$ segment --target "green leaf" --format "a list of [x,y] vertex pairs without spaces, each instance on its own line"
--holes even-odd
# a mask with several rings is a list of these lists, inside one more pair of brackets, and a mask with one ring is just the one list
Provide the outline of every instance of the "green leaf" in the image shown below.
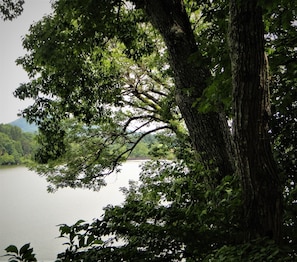
[[31,248],[26,251],[28,252],[25,252],[23,256],[22,256],[25,261],[37,261],[35,257],[35,254],[33,254],[33,248]]
[[232,195],[232,191],[234,190],[230,189],[226,189],[226,194],[227,192],[228,196]]
[[79,247],[84,247],[85,245],[85,238],[82,236],[79,241]]
[[13,245],[8,246],[5,250],[7,252],[14,253],[18,254],[18,248],[15,246]]
[[87,239],[87,243],[85,244],[90,245],[95,239],[96,238],[92,235],[90,235]]
[[207,210],[205,209],[204,208],[201,212],[201,216],[206,215],[207,214]]
[[60,233],[60,236],[63,236],[65,234],[69,234],[71,230],[71,227],[65,224],[63,225],[61,225],[59,229]]
[[77,226],[85,222],[85,220],[81,220],[83,219],[79,220],[75,223],[75,226]]
[[97,245],[102,245],[104,242],[101,240],[96,240],[92,242],[94,243],[92,244]]
[[21,255],[25,254],[28,250],[29,249],[30,243],[26,243],[28,244],[23,245],[20,250],[20,255]]

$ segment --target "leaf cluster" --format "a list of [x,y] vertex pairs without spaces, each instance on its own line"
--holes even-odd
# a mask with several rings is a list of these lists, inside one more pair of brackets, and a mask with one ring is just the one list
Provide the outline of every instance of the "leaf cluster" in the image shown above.
[[24,0],[2,0],[0,4],[0,17],[4,20],[11,20],[19,16],[23,11],[23,6],[25,2]]
[[18,248],[16,246],[12,245],[8,246],[5,250],[7,253],[7,254],[3,256],[9,256],[9,262],[33,262],[38,260],[35,258],[35,254],[33,252],[33,248],[30,248],[30,243],[23,245],[18,251]]
[[239,245],[232,245],[228,246],[226,245],[217,250],[212,254],[207,257],[207,261],[228,261],[232,262],[239,261],[273,261],[277,262],[286,261],[293,261],[295,257],[290,255],[290,250],[285,248],[281,248],[277,245],[271,240],[266,238],[260,238],[254,240],[250,242]]
[[269,59],[269,67],[271,78],[271,83],[270,87],[272,112],[271,120],[271,132],[274,143],[273,144],[274,148],[273,152],[279,168],[284,190],[284,207],[285,211],[284,220],[284,229],[285,241],[291,245],[292,249],[296,250],[297,246],[295,229],[297,209],[295,204],[296,200],[297,165],[296,161],[297,151],[296,121],[297,109],[296,99],[297,95],[297,80],[296,75],[297,69],[295,61],[296,59],[296,41],[297,37],[296,24],[296,18],[297,3],[289,1],[283,1],[276,3],[272,3],[268,1],[264,1],[263,6],[266,10],[265,23],[267,33],[266,35],[267,55]]
[[62,226],[60,230],[68,239],[69,246],[76,237],[76,243],[85,240],[91,235],[102,244],[96,247],[91,244],[86,247],[83,241],[74,248],[69,248],[59,256],[64,262],[71,258],[87,260],[92,256],[93,261],[180,261],[185,258],[189,261],[202,261],[206,255],[228,243],[236,243],[241,241],[239,214],[240,214],[240,192],[236,191],[237,180],[229,176],[215,188],[208,188],[204,182],[206,176],[214,176],[213,171],[206,170],[189,159],[188,164],[184,161],[147,161],[144,165],[140,177],[140,183],[130,182],[130,187],[122,189],[126,196],[125,202],[120,206],[106,206],[103,218],[95,220],[92,224],[87,223],[73,226]]
[[231,116],[231,100],[232,94],[231,71],[231,64],[229,55],[228,38],[228,17],[229,11],[228,6],[228,2],[223,0],[224,1],[185,1],[188,13],[192,23],[192,27],[195,34],[197,44],[202,57],[197,57],[197,53],[192,55],[191,59],[197,63],[208,64],[211,72],[211,75],[207,81],[207,86],[204,90],[202,95],[196,102],[200,112],[205,113],[212,111],[216,111],[219,112],[223,110]]
[[[36,122],[39,127],[38,143],[41,145],[34,160],[41,165],[37,167],[39,173],[49,175],[48,180],[59,185],[76,187],[85,185],[96,188],[102,185],[102,177],[115,170],[117,165],[128,157],[147,135],[160,130],[178,130],[180,115],[175,104],[172,80],[167,65],[167,58],[163,42],[152,27],[147,22],[143,12],[121,1],[101,1],[98,5],[97,1],[72,1],[64,0],[53,3],[54,13],[31,26],[29,35],[24,38],[23,45],[28,51],[27,55],[18,59],[17,63],[22,65],[30,77],[30,82],[21,84],[14,94],[21,99],[33,98],[35,103],[23,111],[23,115],[31,122]],[[62,175],[53,177],[55,173]],[[67,163],[67,168],[62,167]]]

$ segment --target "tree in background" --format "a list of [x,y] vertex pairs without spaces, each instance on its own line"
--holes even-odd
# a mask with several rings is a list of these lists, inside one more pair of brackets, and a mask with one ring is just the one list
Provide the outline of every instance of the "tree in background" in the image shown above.
[[[189,204],[201,201],[206,209],[214,200],[208,201],[207,192],[221,192],[218,187],[223,186],[231,177],[234,196],[242,201],[243,207],[230,201],[235,220],[231,219],[235,229],[228,223],[228,217],[222,210],[219,216],[200,207],[198,211],[216,219],[208,225],[229,236],[224,240],[206,229],[202,232],[211,236],[210,244],[204,244],[220,251],[225,246],[231,245],[229,252],[238,252],[231,247],[260,238],[289,243],[296,244],[292,231],[296,218],[293,211],[296,165],[294,161],[296,134],[285,131],[295,125],[296,102],[289,96],[296,93],[295,69],[294,60],[296,51],[292,43],[296,36],[296,4],[291,2],[273,3],[253,0],[246,3],[239,1],[153,1],[80,1],[60,0],[53,3],[54,13],[33,25],[23,43],[29,54],[17,60],[28,73],[31,81],[20,86],[15,93],[20,99],[33,98],[36,102],[22,113],[30,120],[37,122],[40,127],[39,141],[41,146],[35,159],[44,165],[37,166],[38,171],[47,175],[55,187],[72,186],[83,186],[97,189],[104,183],[103,177],[114,170],[120,162],[125,160],[145,135],[168,129],[168,139],[175,135],[185,151],[192,151],[190,155],[178,151],[179,158],[187,163],[189,157],[194,163],[186,165],[200,178],[196,185],[204,187],[204,194],[196,194],[188,188],[181,203]],[[167,231],[171,240],[179,242],[175,250],[182,250],[185,257],[191,242],[200,243],[199,236],[186,242],[186,237],[203,228],[205,220],[196,225],[195,215],[185,224],[193,227],[189,232],[185,231],[185,239],[179,239],[172,230]],[[113,233],[124,235],[131,241],[137,232],[108,229]],[[154,259],[164,254],[174,254],[172,250],[166,249],[156,255]],[[149,226],[145,228],[154,235],[153,241],[162,241],[152,233],[155,229]],[[166,214],[161,212],[159,216],[165,219],[158,223],[167,225]],[[136,250],[145,252],[147,246],[136,246]],[[270,92],[273,97],[272,114],[270,108]],[[143,210],[140,217],[150,218]],[[233,121],[232,129],[228,125],[228,119]],[[176,198],[169,206],[179,201],[176,193]],[[227,188],[222,187],[224,192],[232,192]],[[236,241],[231,240],[236,230]],[[191,259],[200,256],[191,254]],[[187,171],[180,171],[186,177]],[[155,188],[155,195],[161,190]],[[127,224],[137,223],[133,220]]]

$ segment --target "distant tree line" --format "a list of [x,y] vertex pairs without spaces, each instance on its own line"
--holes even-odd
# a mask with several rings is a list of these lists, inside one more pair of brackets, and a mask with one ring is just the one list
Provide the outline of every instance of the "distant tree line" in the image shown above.
[[[27,161],[32,157],[34,157],[34,150],[36,153],[37,145],[35,138],[35,134],[28,132],[23,132],[21,128],[19,127],[7,124],[0,124],[0,165],[13,165],[25,163]],[[164,158],[169,159],[173,157],[170,153],[168,155],[168,148],[159,141],[162,134],[157,135],[148,135],[137,144],[134,151],[130,154],[129,159],[143,159],[152,158],[157,155],[160,156],[160,153]]]
[[26,159],[29,159],[33,152],[36,146],[35,145],[34,134],[32,133],[23,132],[19,127],[6,124],[0,124],[0,165],[13,165],[25,163]]

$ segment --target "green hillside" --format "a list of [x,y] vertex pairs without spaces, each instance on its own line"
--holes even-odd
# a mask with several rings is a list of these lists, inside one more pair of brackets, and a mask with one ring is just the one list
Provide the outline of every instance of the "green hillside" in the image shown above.
[[10,125],[19,127],[23,132],[26,132],[33,133],[38,131],[38,127],[34,124],[29,124],[26,120],[25,118],[20,118],[16,120],[8,124],[10,124]]
[[35,147],[34,134],[27,132],[23,132],[19,127],[7,124],[0,124],[0,165],[14,165],[23,163],[31,156],[33,152]]

